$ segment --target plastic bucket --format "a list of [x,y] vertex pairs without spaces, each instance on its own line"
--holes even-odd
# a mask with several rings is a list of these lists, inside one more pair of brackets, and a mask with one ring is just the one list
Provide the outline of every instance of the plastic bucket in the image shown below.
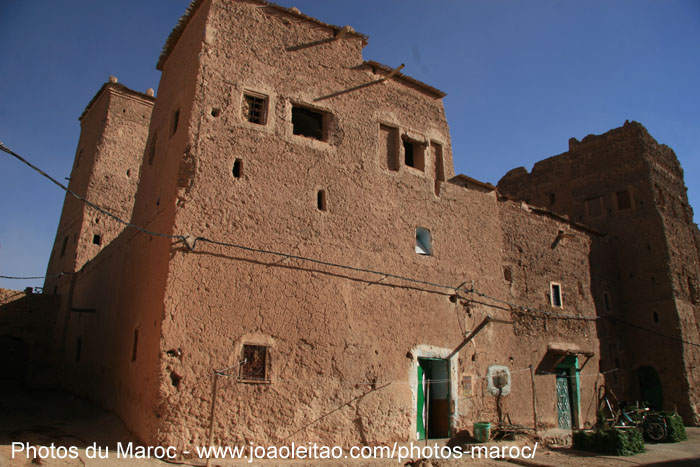
[[489,422],[474,422],[474,428],[473,432],[474,434],[474,438],[478,441],[483,443],[488,441],[490,437],[491,423]]

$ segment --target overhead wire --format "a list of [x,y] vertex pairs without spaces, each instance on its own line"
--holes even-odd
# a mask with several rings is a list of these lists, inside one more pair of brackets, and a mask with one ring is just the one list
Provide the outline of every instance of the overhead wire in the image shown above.
[[[193,237],[189,235],[165,234],[151,231],[120,218],[116,215],[79,195],[15,152],[0,142],[0,149],[14,157],[74,197],[101,213],[128,227],[149,235],[179,240],[183,242],[189,250],[194,251],[198,241],[215,245],[234,248],[245,251],[272,255],[304,261],[316,264],[391,278],[413,283],[454,291],[458,298],[469,301],[474,300],[458,295],[460,291],[473,294],[510,307],[513,312],[537,314],[556,319],[568,319],[590,321],[601,319],[600,317],[584,316],[547,311],[506,301],[486,294],[475,289],[473,285],[469,289],[464,288],[465,282],[455,286],[426,281],[390,273],[336,263],[298,255],[214,240],[201,236]],[[691,345],[700,347],[698,344],[662,334],[652,330],[626,322],[617,318],[611,318],[633,327],[676,341]],[[14,276],[0,276],[5,279],[39,279],[70,274],[72,272],[64,272],[43,276],[22,277]],[[494,306],[484,303],[478,302],[487,306]]]

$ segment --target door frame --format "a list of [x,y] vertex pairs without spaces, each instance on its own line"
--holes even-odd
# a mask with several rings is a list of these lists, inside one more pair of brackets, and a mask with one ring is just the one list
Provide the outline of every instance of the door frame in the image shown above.
[[[580,383],[580,379],[577,356],[572,355],[565,358],[556,366],[555,373],[562,371],[566,373],[568,383],[569,399],[571,411],[571,421],[572,429],[581,429],[581,405],[580,398],[581,394]],[[556,385],[556,381],[559,376],[555,375],[555,395],[558,401],[558,394]],[[557,420],[558,418],[558,402],[557,404]]]
[[458,353],[448,359],[453,349],[442,348],[426,345],[419,345],[410,351],[411,363],[409,366],[409,386],[412,394],[411,403],[411,431],[413,439],[431,439],[430,437],[426,438],[421,438],[418,432],[418,375],[419,359],[447,360],[449,379],[449,425],[449,436],[455,434],[456,422],[459,418],[458,391],[458,374],[459,364]]

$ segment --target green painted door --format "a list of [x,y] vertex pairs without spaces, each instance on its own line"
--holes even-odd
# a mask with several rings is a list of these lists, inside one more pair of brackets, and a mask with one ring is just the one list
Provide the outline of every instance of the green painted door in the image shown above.
[[426,376],[423,367],[419,364],[417,367],[417,424],[416,422],[417,430],[417,439],[421,440],[425,439],[426,435],[425,430],[427,409],[425,403]]
[[556,381],[557,402],[558,422],[559,428],[566,429],[571,429],[572,427],[571,398],[569,388],[569,384],[568,371],[562,369],[557,370]]

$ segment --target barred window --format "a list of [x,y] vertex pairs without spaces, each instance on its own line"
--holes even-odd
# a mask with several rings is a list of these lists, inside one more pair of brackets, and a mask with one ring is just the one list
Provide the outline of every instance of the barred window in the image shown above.
[[243,118],[249,122],[262,125],[266,124],[267,104],[267,96],[256,94],[244,94],[243,109]]
[[268,368],[269,362],[268,347],[263,345],[253,345],[243,344],[239,377],[241,380],[254,381],[259,381],[264,382],[269,381],[269,375]]

